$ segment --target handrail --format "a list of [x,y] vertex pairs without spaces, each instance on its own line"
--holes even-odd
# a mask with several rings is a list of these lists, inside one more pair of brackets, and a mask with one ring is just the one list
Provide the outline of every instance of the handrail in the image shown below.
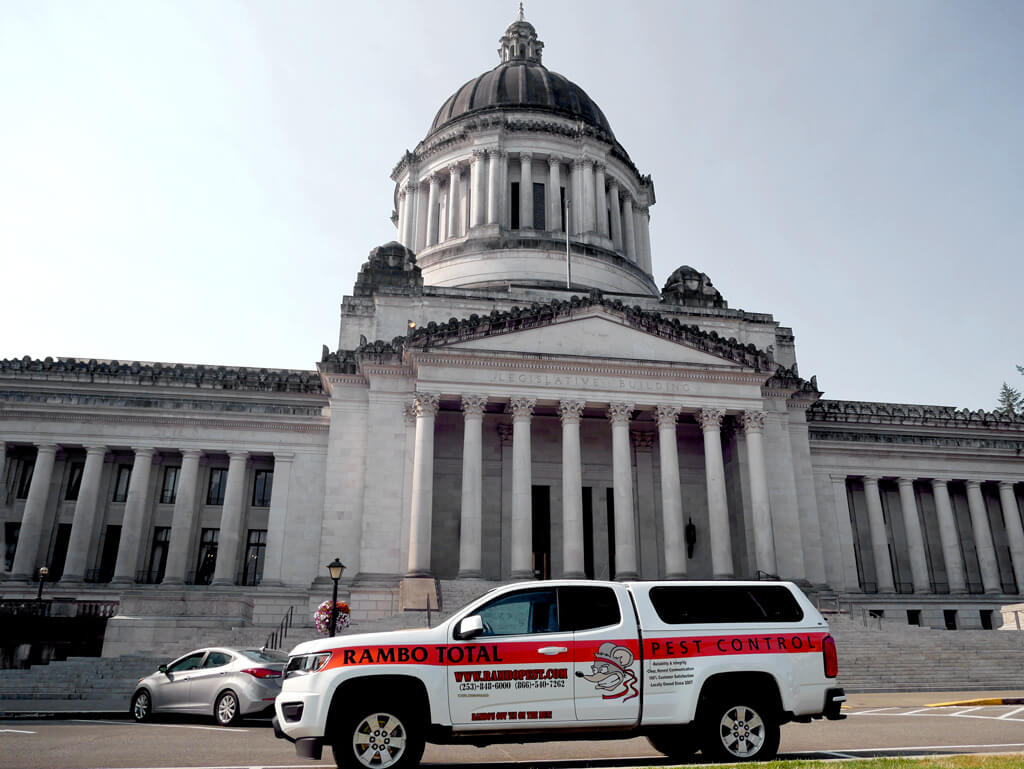
[[264,645],[265,648],[274,649],[280,649],[280,645],[287,635],[288,630],[292,627],[293,621],[294,606],[290,606],[284,614],[277,628],[269,634]]

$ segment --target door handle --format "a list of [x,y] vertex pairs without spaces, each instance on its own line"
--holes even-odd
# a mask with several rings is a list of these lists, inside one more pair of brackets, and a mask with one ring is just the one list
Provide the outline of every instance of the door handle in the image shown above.
[[553,656],[559,654],[564,653],[568,651],[567,647],[550,646],[546,647],[542,647],[538,649],[539,653],[549,656]]

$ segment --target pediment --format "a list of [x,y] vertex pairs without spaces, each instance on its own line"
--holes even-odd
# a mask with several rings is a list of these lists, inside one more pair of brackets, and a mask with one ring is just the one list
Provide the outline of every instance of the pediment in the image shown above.
[[521,354],[649,361],[702,366],[741,368],[736,362],[695,348],[684,343],[634,328],[615,315],[596,313],[585,317],[576,317],[547,324],[542,326],[480,337],[464,341],[451,341],[442,346],[448,351],[474,351],[509,354]]

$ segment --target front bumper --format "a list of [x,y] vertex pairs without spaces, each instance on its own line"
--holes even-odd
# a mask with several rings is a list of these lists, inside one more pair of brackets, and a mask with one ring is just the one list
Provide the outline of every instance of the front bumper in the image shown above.
[[841,713],[842,704],[846,701],[846,696],[843,688],[831,688],[826,691],[825,706],[823,714],[827,720],[841,720],[846,718],[846,715]]
[[324,744],[322,739],[316,737],[292,738],[281,729],[277,716],[275,715],[272,720],[272,725],[275,737],[287,740],[295,744],[296,753],[298,757],[316,760],[321,760]]

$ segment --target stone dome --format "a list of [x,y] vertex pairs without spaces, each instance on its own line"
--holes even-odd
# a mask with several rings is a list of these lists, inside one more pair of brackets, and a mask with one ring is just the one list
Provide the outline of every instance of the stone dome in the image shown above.
[[585,123],[607,134],[609,139],[614,141],[614,135],[604,113],[582,88],[563,76],[547,69],[540,61],[544,43],[537,39],[535,28],[520,15],[519,19],[511,23],[500,40],[499,53],[502,62],[493,69],[467,82],[445,101],[435,116],[430,129],[431,134],[453,121],[466,115],[497,109],[525,109],[545,112]]

